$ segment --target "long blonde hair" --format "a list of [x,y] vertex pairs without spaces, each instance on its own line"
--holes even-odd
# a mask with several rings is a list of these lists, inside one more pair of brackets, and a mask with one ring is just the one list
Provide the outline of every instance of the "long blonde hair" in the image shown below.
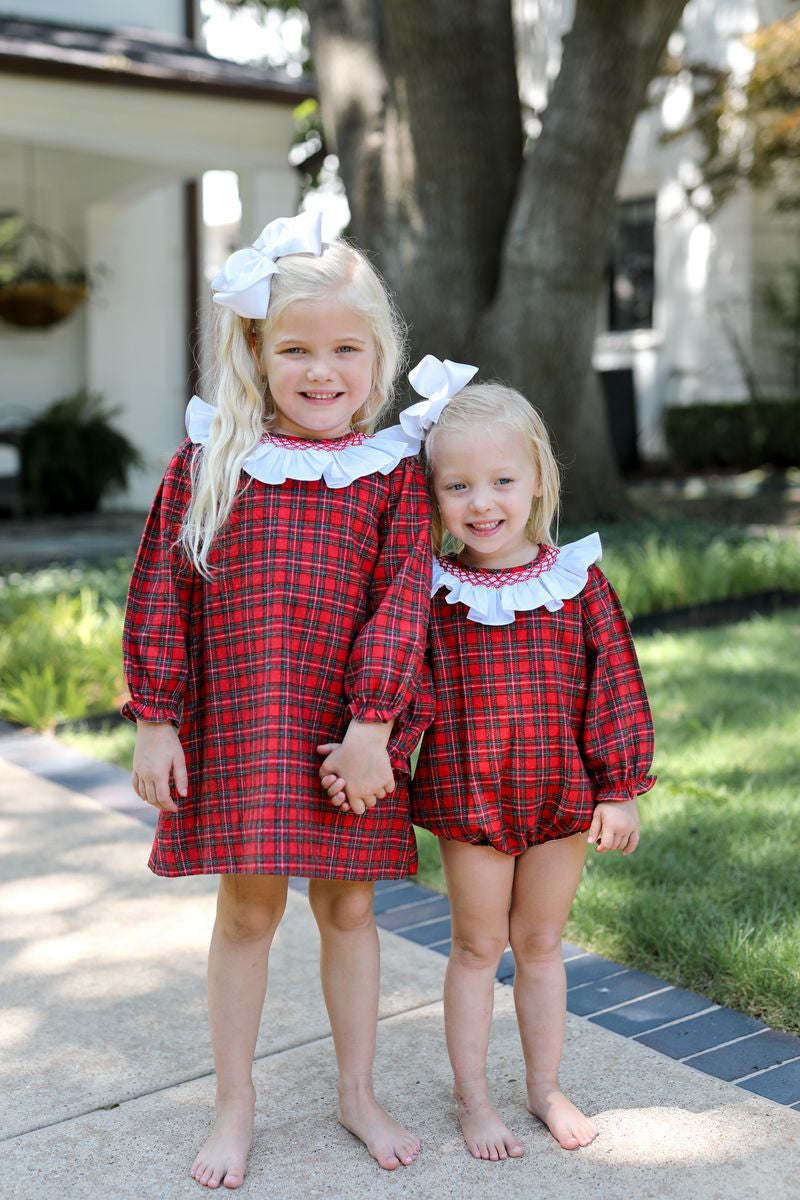
[[[559,505],[560,475],[548,432],[541,415],[518,391],[497,382],[480,382],[466,387],[456,394],[444,408],[438,420],[427,433],[424,448],[424,464],[433,506],[432,539],[435,553],[441,554],[446,535],[433,488],[433,476],[437,441],[448,431],[474,430],[477,437],[498,426],[520,434],[527,445],[539,479],[541,495],[534,497],[526,528],[526,535],[533,543],[556,544]],[[456,542],[457,553],[464,546]]]
[[314,302],[332,297],[367,320],[374,340],[375,361],[371,393],[365,404],[354,414],[353,425],[369,433],[392,400],[395,380],[402,364],[406,330],[383,281],[363,253],[343,240],[324,245],[322,255],[298,254],[280,257],[272,282],[267,318],[254,322],[226,308],[215,309],[216,364],[210,399],[216,409],[207,446],[197,447],[191,467],[191,495],[179,541],[188,559],[201,574],[209,576],[208,557],[213,541],[228,518],[241,486],[242,464],[277,420],[262,362],[263,345],[273,322],[288,305],[299,301]]

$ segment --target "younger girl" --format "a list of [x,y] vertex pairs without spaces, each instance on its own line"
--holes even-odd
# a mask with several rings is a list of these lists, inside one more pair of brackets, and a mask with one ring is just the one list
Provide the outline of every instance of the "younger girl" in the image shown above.
[[[220,874],[218,905],[209,958],[209,1010],[217,1078],[217,1120],[190,1171],[194,1180],[211,1188],[241,1186],[252,1133],[254,1102],[251,1068],[266,987],[269,946],[285,908],[288,875],[310,877],[309,900],[322,936],[321,974],[339,1066],[339,1118],[386,1170],[414,1161],[421,1144],[378,1105],[371,1090],[378,998],[378,943],[372,912],[373,882],[416,870],[406,785],[408,756],[430,718],[430,702],[418,689],[429,609],[429,508],[423,476],[414,458],[420,444],[397,427],[373,435],[369,431],[390,398],[402,346],[398,322],[383,285],[362,254],[342,242],[322,245],[319,218],[304,216],[270,223],[253,247],[233,254],[214,285],[221,311],[214,406],[194,398],[186,416],[189,438],[175,454],[153,505],[134,570],[126,618],[125,657],[131,699],[123,711],[139,723],[132,781],[140,797],[161,810],[150,866],[161,875]],[[347,778],[347,812],[328,805],[316,774],[319,749],[329,771]]]
[[558,506],[558,472],[542,419],[518,392],[491,382],[469,386],[443,401],[440,364],[428,357],[410,376],[418,392],[433,398],[402,414],[407,424],[415,412],[429,425],[424,453],[435,507],[434,544],[438,554],[445,528],[460,546],[455,555],[435,558],[429,646],[438,713],[424,741],[413,786],[412,820],[438,835],[452,909],[452,949],[445,980],[445,1022],[459,1117],[468,1148],[475,1157],[495,1160],[522,1154],[522,1146],[490,1104],[486,1071],[495,971],[509,940],[516,960],[515,1002],[527,1073],[527,1104],[565,1149],[587,1145],[597,1135],[594,1125],[559,1091],[558,1076],[565,1026],[565,979],[560,938],[581,875],[587,844],[631,854],[640,836],[635,798],[656,782],[647,775],[653,748],[651,719],[630,633],[614,591],[596,566],[601,544],[595,534],[557,550],[550,529]]

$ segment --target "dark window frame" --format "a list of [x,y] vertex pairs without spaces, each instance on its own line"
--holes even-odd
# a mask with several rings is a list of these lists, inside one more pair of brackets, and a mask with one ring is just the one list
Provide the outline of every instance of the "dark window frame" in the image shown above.
[[655,196],[642,196],[623,200],[618,203],[613,226],[606,277],[606,315],[608,332],[626,332],[641,329],[652,329],[655,287],[655,238],[656,204]]

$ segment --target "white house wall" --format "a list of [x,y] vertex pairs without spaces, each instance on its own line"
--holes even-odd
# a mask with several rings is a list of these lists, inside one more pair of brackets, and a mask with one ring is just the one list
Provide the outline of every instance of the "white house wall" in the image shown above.
[[118,507],[147,509],[172,452],[185,435],[183,413],[187,401],[186,364],[185,272],[181,214],[183,198],[182,185],[174,182],[125,203],[100,203],[90,206],[87,217],[87,234],[91,258],[106,263],[108,272],[104,285],[105,304],[91,306],[88,315],[88,377],[91,388],[102,393],[121,412],[116,423],[144,453],[147,466],[133,477],[129,491],[113,503]]
[[[97,282],[89,301],[62,323],[45,330],[17,328],[0,320],[0,409],[6,421],[21,422],[53,401],[87,384],[87,312],[106,303],[103,259],[93,258],[86,243],[84,213],[89,202],[130,189],[142,190],[164,175],[163,169],[144,170],[140,164],[44,146],[35,146],[32,161],[22,144],[0,141],[0,211],[17,212],[65,239],[75,256],[78,267],[86,267]],[[69,269],[70,261],[58,252],[53,265],[58,269]]]
[[[655,234],[656,273],[653,329],[598,336],[595,359],[599,369],[632,366],[636,386],[640,449],[647,459],[663,455],[662,413],[666,406],[704,400],[742,399],[747,396],[747,384],[731,342],[735,337],[751,361],[767,354],[760,371],[766,376],[776,359],[765,347],[765,317],[754,304],[764,273],[780,259],[779,238],[774,221],[765,212],[766,201],[743,188],[708,222],[688,205],[682,183],[697,183],[695,163],[701,148],[689,137],[665,144],[659,140],[669,115],[668,107],[645,110],[635,125],[620,178],[620,200],[655,196],[657,211]],[[800,7],[770,0],[689,0],[680,29],[689,61],[706,61],[725,68],[735,65],[739,37]],[[781,389],[772,371],[772,390]]]
[[147,507],[166,462],[183,435],[182,415],[187,399],[183,182],[213,168],[238,170],[242,176],[244,238],[252,240],[266,221],[295,209],[298,183],[287,158],[293,127],[289,106],[2,75],[0,79],[0,211],[27,213],[24,146],[34,146],[35,190],[34,216],[38,222],[65,236],[96,282],[88,303],[60,325],[44,331],[17,330],[0,321],[0,407],[4,419],[20,422],[55,399],[88,384],[124,411],[119,420],[148,459],[148,469],[116,503],[129,507]]
[[19,17],[49,21],[71,25],[82,25],[107,29],[121,27],[156,29],[182,36],[184,28],[183,0],[74,0],[15,0],[11,5],[2,5],[0,13]]

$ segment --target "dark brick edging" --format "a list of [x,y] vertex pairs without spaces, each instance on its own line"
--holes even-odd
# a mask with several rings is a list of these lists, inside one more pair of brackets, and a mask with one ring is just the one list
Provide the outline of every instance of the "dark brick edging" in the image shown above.
[[[654,976],[629,968],[566,943],[563,948],[567,977],[567,1010],[708,1074],[800,1111],[800,1038],[770,1028],[751,1017],[717,1005],[697,994],[677,988]],[[48,737],[22,731],[0,722],[0,757],[153,827],[158,814],[134,795],[127,771],[91,758]],[[376,883],[375,908],[378,926],[446,956],[450,947],[450,917],[447,897],[407,880]],[[507,949],[496,974],[500,983],[511,985],[514,975],[513,955]],[[293,889],[306,890],[304,880],[292,880]]]
[[636,616],[630,622],[632,633],[637,636],[666,632],[684,632],[738,622],[756,615],[770,615],[783,610],[800,607],[800,591],[777,588],[766,591],[704,602]]

